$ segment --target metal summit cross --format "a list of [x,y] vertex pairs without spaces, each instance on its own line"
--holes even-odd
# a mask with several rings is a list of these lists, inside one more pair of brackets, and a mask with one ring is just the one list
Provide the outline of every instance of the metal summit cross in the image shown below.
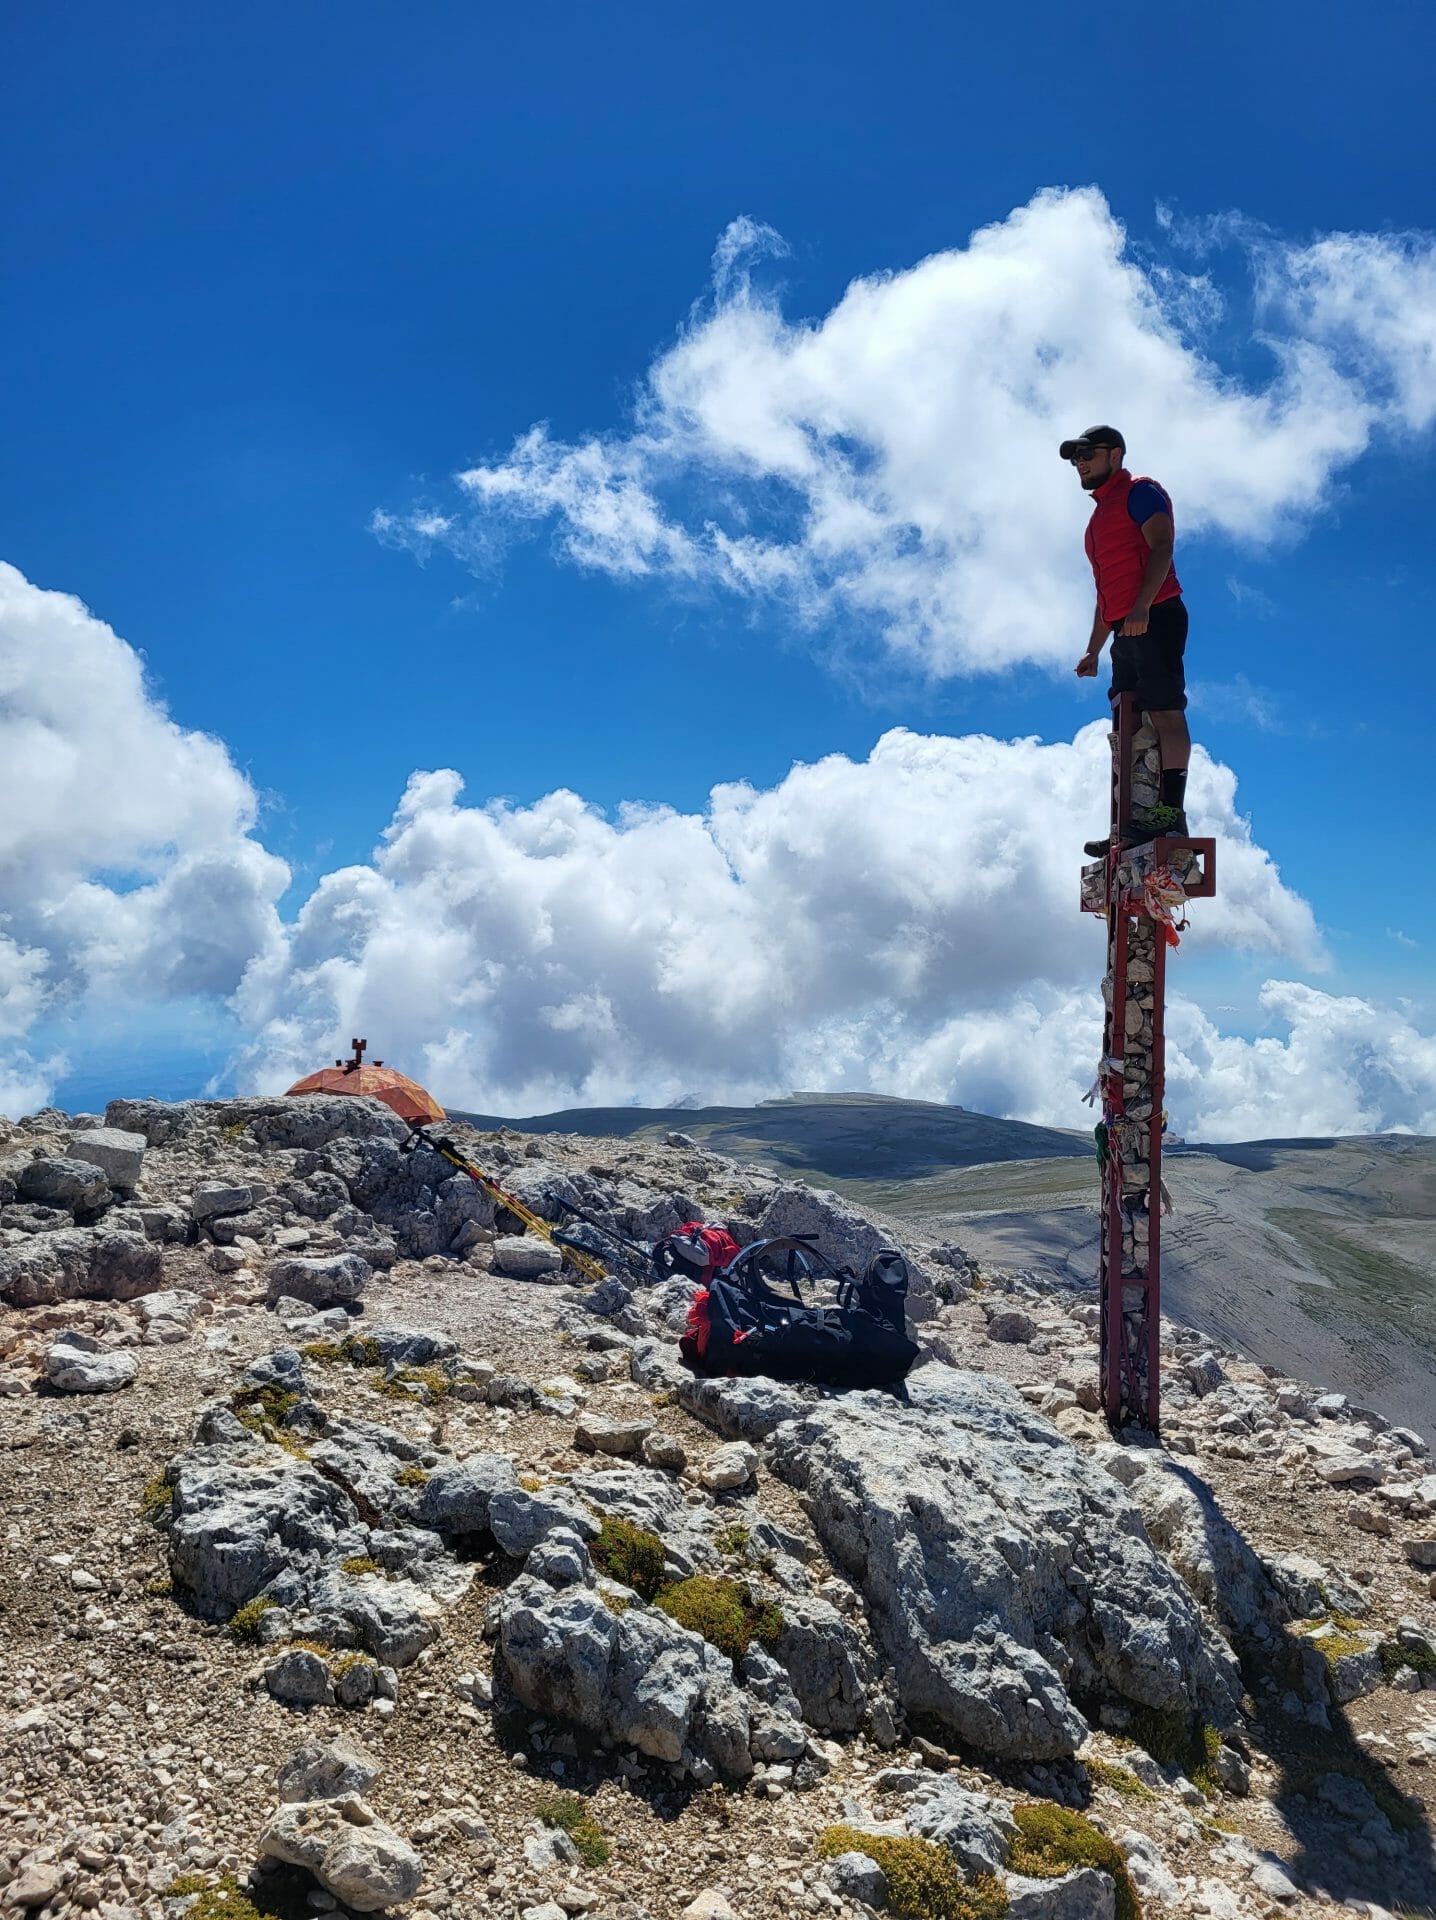
[[1118,697],[1112,735],[1111,836],[1106,858],[1082,867],[1081,910],[1105,916],[1108,931],[1103,1052],[1097,1081],[1089,1097],[1100,1102],[1101,1120],[1095,1131],[1102,1193],[1099,1255],[1101,1388],[1104,1410],[1110,1426],[1141,1426],[1156,1435],[1160,1426],[1159,1354],[1161,1215],[1170,1208],[1160,1176],[1164,1123],[1164,1005],[1167,949],[1177,945],[1187,901],[1215,894],[1215,840],[1165,836],[1123,849],[1119,829],[1157,803],[1160,771],[1156,733],[1129,693]]

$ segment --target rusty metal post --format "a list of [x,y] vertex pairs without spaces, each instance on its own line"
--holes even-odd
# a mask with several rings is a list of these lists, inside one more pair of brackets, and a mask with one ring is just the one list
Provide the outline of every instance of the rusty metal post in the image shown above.
[[1129,694],[1117,699],[1112,736],[1111,833],[1106,858],[1082,870],[1082,909],[1105,916],[1108,931],[1103,1052],[1098,1078],[1105,1146],[1099,1243],[1100,1351],[1102,1405],[1112,1427],[1138,1425],[1155,1434],[1160,1428],[1160,1353],[1161,1161],[1165,1088],[1165,986],[1167,946],[1175,939],[1171,902],[1211,896],[1215,890],[1215,841],[1165,836],[1123,848],[1122,829],[1154,802],[1157,786],[1155,738]]

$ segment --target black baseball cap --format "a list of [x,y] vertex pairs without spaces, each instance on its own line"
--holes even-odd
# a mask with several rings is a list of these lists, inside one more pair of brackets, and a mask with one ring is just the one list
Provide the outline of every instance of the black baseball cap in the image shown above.
[[1118,430],[1108,425],[1097,425],[1084,430],[1077,438],[1065,440],[1060,444],[1059,453],[1062,460],[1070,461],[1079,449],[1100,447],[1117,449],[1125,454],[1125,440]]

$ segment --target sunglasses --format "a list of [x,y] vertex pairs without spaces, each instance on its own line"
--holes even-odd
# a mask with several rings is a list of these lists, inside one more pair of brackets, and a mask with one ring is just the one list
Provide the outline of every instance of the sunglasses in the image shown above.
[[1090,447],[1075,451],[1071,458],[1071,464],[1084,464],[1096,458],[1099,453],[1115,452],[1115,449],[1104,447]]

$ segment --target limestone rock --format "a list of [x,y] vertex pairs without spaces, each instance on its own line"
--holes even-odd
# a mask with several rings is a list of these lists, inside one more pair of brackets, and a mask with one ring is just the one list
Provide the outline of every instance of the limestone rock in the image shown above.
[[1282,1619],[1284,1607],[1265,1565],[1195,1476],[1165,1455],[1106,1443],[1095,1448],[1092,1458],[1129,1488],[1154,1544],[1161,1550],[1200,1603],[1233,1628],[1248,1629],[1261,1621]]
[[288,1802],[336,1799],[367,1793],[381,1771],[379,1763],[354,1742],[342,1737],[327,1742],[317,1740],[305,1742],[279,1767],[278,1782],[281,1800]]
[[884,1872],[871,1857],[859,1851],[852,1850],[832,1857],[825,1863],[824,1876],[829,1887],[842,1898],[859,1901],[876,1910],[887,1906],[888,1884]]
[[100,1229],[70,1228],[33,1235],[19,1246],[0,1248],[0,1299],[18,1307],[52,1304],[78,1298],[129,1300],[156,1287],[161,1276],[161,1250],[139,1233]]
[[203,1448],[179,1457],[172,1467],[173,1513],[168,1542],[170,1571],[175,1584],[205,1619],[225,1620],[284,1572],[301,1579],[338,1554],[345,1530],[355,1526],[358,1515],[343,1492],[305,1463],[282,1457],[257,1463],[236,1461],[230,1448],[214,1454]]
[[580,1419],[575,1430],[574,1443],[579,1450],[602,1453],[621,1457],[637,1455],[654,1426],[651,1420],[617,1420],[590,1413]]
[[458,1352],[457,1343],[448,1336],[430,1331],[386,1324],[364,1329],[362,1336],[365,1345],[372,1348],[385,1367],[424,1367],[455,1357]]
[[63,1881],[62,1870],[56,1863],[44,1861],[33,1861],[22,1867],[4,1890],[4,1896],[7,1906],[20,1911],[29,1911],[49,1906],[60,1892]]
[[1010,1920],[1115,1920],[1115,1884],[1111,1875],[1083,1866],[1057,1879],[1033,1879],[1013,1874],[1006,1877]]
[[[817,1395],[792,1384],[757,1378],[725,1380],[695,1377],[685,1372],[678,1375],[677,1397],[685,1409],[720,1432],[751,1441],[765,1439],[786,1421],[803,1418],[817,1402]],[[650,1379],[635,1370],[634,1379],[642,1378],[643,1384],[667,1385],[666,1379]],[[635,1365],[641,1367],[646,1356],[635,1351]]]
[[423,1859],[411,1845],[374,1817],[363,1801],[352,1798],[344,1801],[323,1800],[282,1805],[272,1816],[260,1839],[260,1853],[307,1869],[337,1900],[358,1912],[373,1912],[413,1898],[423,1883]]
[[285,1296],[302,1300],[317,1308],[338,1306],[359,1298],[371,1278],[372,1268],[366,1260],[352,1252],[325,1257],[291,1256],[271,1263],[267,1276],[269,1299],[274,1300]]
[[201,1295],[187,1289],[166,1289],[142,1296],[136,1304],[147,1344],[165,1344],[185,1339],[202,1313],[209,1311]]
[[139,1182],[146,1146],[144,1135],[116,1128],[102,1127],[82,1131],[72,1136],[70,1157],[92,1164],[103,1173],[109,1186],[122,1191],[131,1191]]
[[736,1490],[749,1484],[756,1470],[758,1457],[753,1447],[740,1441],[719,1448],[700,1469],[700,1478],[704,1487],[713,1492]]
[[1251,1869],[1250,1878],[1253,1885],[1269,1899],[1285,1903],[1298,1898],[1299,1889],[1287,1874],[1274,1861],[1261,1859]]
[[397,1668],[409,1666],[438,1636],[438,1619],[444,1603],[453,1604],[472,1582],[472,1568],[456,1569],[453,1584],[441,1580],[435,1593],[411,1578],[377,1579],[345,1575],[342,1571],[328,1571],[308,1590],[307,1603],[325,1638],[341,1645],[356,1640],[378,1663]]
[[421,1526],[431,1528],[446,1537],[463,1537],[488,1531],[490,1502],[495,1494],[519,1490],[513,1463],[504,1455],[481,1454],[432,1470],[419,1502],[417,1517]]
[[[1344,1705],[1373,1691],[1382,1684],[1383,1674],[1379,1651],[1381,1635],[1351,1636],[1327,1623],[1313,1631],[1309,1637],[1310,1644],[1318,1650],[1326,1661],[1331,1696],[1338,1704]],[[1361,1643],[1354,1647],[1348,1643],[1354,1636]]]
[[749,1704],[733,1679],[731,1662],[713,1647],[656,1609],[634,1608],[615,1616],[596,1590],[575,1584],[556,1591],[525,1573],[507,1588],[496,1604],[499,1635],[498,1660],[508,1685],[526,1708],[569,1721],[591,1735],[633,1747],[657,1759],[680,1765],[702,1784],[722,1776],[741,1778],[751,1773]]
[[987,1320],[985,1331],[988,1339],[995,1342],[1013,1344],[1028,1344],[1033,1340],[1037,1332],[1036,1324],[1030,1316],[1019,1308],[1005,1308],[993,1312]]
[[577,1498],[562,1490],[535,1494],[514,1486],[497,1490],[489,1497],[488,1522],[495,1539],[504,1551],[518,1557],[525,1557],[550,1532],[559,1527],[571,1528],[586,1539],[595,1537],[600,1525]]
[[100,1167],[80,1158],[65,1156],[31,1160],[20,1169],[16,1183],[19,1194],[25,1200],[64,1209],[71,1213],[92,1211],[106,1204],[109,1198],[109,1185]]
[[[875,1254],[892,1244],[888,1235],[863,1217],[852,1205],[835,1193],[798,1182],[780,1186],[770,1199],[758,1224],[757,1239],[804,1234],[815,1235],[820,1252],[837,1267],[847,1267],[861,1279]],[[939,1303],[933,1282],[916,1263],[909,1261],[908,1318],[914,1321],[932,1318]]]
[[44,1368],[49,1383],[60,1391],[86,1394],[115,1392],[131,1384],[138,1375],[138,1361],[131,1352],[105,1349],[100,1342],[73,1331],[58,1338],[45,1355]]
[[641,1456],[645,1464],[653,1468],[673,1472],[682,1472],[688,1463],[688,1454],[681,1441],[675,1436],[654,1428],[642,1441]]
[[563,1258],[561,1250],[539,1236],[504,1236],[495,1240],[492,1255],[494,1269],[498,1272],[519,1278],[539,1278],[556,1275],[562,1270]]
[[878,1393],[848,1394],[775,1433],[770,1444],[773,1470],[807,1492],[815,1524],[829,1552],[863,1587],[875,1636],[908,1712],[930,1715],[966,1743],[1007,1758],[1049,1758],[1074,1752],[1087,1731],[1073,1693],[1204,1715],[1224,1727],[1232,1722],[1241,1686],[1230,1651],[1204,1623],[1191,1594],[1151,1547],[1137,1512],[1123,1491],[1002,1382],[932,1364],[911,1377],[906,1405]]
[[739,1920],[739,1917],[725,1895],[715,1889],[710,1889],[702,1892],[681,1911],[680,1920]]
[[1005,1865],[1016,1828],[1009,1803],[963,1787],[953,1778],[920,1770],[890,1769],[878,1776],[879,1787],[906,1794],[902,1822],[909,1833],[941,1845],[970,1873],[997,1874]]
[[813,1593],[784,1593],[781,1605],[783,1622],[773,1650],[808,1724],[834,1734],[855,1732],[865,1724],[879,1675],[870,1649],[853,1624],[827,1600]]
[[226,1216],[244,1213],[250,1209],[254,1198],[251,1186],[222,1182],[208,1182],[197,1187],[192,1197],[190,1211],[195,1222],[204,1223]]
[[313,1651],[303,1648],[286,1650],[265,1665],[263,1674],[265,1685],[272,1696],[283,1704],[299,1706],[334,1704],[334,1692],[325,1661]]

